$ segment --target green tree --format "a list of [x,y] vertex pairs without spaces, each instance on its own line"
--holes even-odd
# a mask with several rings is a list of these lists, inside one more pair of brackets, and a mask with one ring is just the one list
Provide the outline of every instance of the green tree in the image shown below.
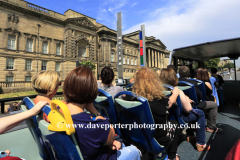
[[205,68],[209,69],[215,67],[213,68],[217,68],[220,61],[220,58],[211,58],[213,59],[209,59],[209,60],[204,62],[204,64]]
[[90,61],[84,61],[79,64],[81,65],[85,65],[89,67],[90,67],[93,71],[96,67],[97,66]]
[[224,66],[220,65],[222,66],[218,66],[218,68],[221,72],[223,70]]
[[228,64],[227,62],[224,66],[224,68],[228,68],[228,69],[230,73],[230,69],[233,68],[234,68],[234,64],[230,62]]

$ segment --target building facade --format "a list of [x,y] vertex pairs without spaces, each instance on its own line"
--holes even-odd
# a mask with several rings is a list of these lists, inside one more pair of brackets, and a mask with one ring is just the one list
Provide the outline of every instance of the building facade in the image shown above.
[[[95,74],[98,78],[103,67],[108,66],[114,68],[115,75],[117,76],[117,32],[109,28],[102,24],[95,22],[97,20],[70,9],[63,14],[58,13],[47,9],[22,0],[0,0],[0,82],[6,81],[10,82],[15,81],[31,81],[32,77],[38,72],[48,70],[53,70],[58,72],[63,81],[67,75],[76,65],[76,61],[90,61],[96,65]],[[132,77],[140,63],[139,60],[139,41],[138,35],[139,31],[123,35],[123,60],[124,78],[128,78]],[[147,66],[156,69],[165,68],[168,62],[169,53],[166,49],[166,46],[159,40],[152,36],[146,38],[146,52]]]

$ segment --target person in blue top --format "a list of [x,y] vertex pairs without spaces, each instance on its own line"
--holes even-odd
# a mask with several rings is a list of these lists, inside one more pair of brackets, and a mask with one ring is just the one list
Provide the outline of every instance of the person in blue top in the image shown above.
[[76,132],[75,135],[79,144],[80,149],[83,156],[84,160],[128,160],[128,159],[135,160],[140,160],[140,151],[134,146],[124,147],[123,143],[115,140],[115,131],[111,126],[108,120],[100,116],[95,117],[95,115],[84,112],[85,107],[92,103],[96,99],[98,92],[97,80],[92,72],[91,68],[84,66],[79,66],[70,72],[65,79],[63,88],[63,92],[67,105],[72,116],[73,123],[83,127],[75,128]]

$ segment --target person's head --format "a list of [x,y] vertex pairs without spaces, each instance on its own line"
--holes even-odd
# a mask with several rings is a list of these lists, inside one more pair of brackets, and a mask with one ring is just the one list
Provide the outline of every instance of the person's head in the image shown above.
[[216,74],[217,73],[217,69],[215,68],[211,68],[211,72],[212,74]]
[[188,67],[186,66],[180,66],[179,69],[179,73],[180,77],[189,77],[190,71]]
[[102,83],[107,85],[111,84],[114,79],[114,73],[112,68],[108,67],[104,67],[101,71],[101,75],[100,75],[102,82]]
[[176,67],[173,65],[169,65],[168,64],[167,69],[172,69],[177,73]]
[[93,102],[96,98],[98,93],[98,88],[96,79],[93,73],[92,72],[91,68],[90,68],[86,66],[79,66],[71,71],[67,76],[64,82],[63,90],[63,94],[67,103],[75,103],[82,104],[89,103]]
[[132,91],[138,95],[138,96],[142,96],[151,101],[155,99],[160,99],[165,96],[162,91],[164,90],[164,89],[160,80],[156,73],[151,69],[146,67],[142,67],[135,73],[134,78],[134,82]]
[[157,69],[156,73],[160,78],[161,70],[158,70]]
[[58,86],[61,85],[59,80],[59,76],[57,72],[53,71],[43,71],[41,72],[40,72],[36,75],[33,77],[32,82],[32,86],[37,93],[40,94],[48,96],[50,98],[52,98],[56,93],[58,89]]
[[163,69],[160,76],[160,79],[163,83],[168,84],[175,87],[176,85],[177,87],[178,82],[178,78],[174,70],[170,68],[166,69]]
[[196,76],[197,79],[202,81],[205,82],[209,82],[210,81],[209,76],[208,70],[205,68],[199,68],[197,71],[197,78]]

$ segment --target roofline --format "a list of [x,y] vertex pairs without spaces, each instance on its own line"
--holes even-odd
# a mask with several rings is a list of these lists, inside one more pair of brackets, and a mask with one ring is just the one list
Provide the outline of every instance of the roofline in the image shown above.
[[[70,10],[83,15],[92,19],[96,20],[96,19],[83,14],[79,12],[75,11],[71,9],[68,9],[67,11],[64,12],[64,16],[66,12],[69,10]],[[76,16],[75,18],[77,18]]]

